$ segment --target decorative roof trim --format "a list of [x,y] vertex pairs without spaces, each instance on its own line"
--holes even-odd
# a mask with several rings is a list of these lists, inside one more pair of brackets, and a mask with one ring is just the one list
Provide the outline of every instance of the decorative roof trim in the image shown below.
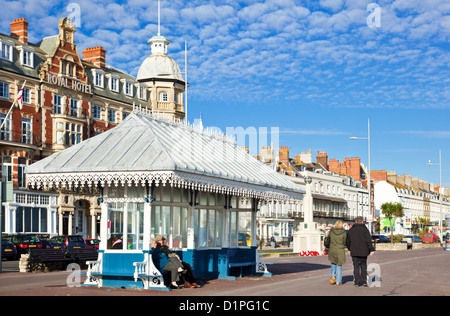
[[99,185],[103,187],[108,186],[143,185],[150,184],[166,186],[168,184],[173,187],[184,188],[216,193],[227,194],[247,198],[256,198],[265,201],[269,201],[273,200],[292,203],[298,203],[302,198],[301,192],[287,191],[223,179],[216,178],[180,172],[166,171],[157,171],[153,172],[106,172],[84,173],[67,173],[27,174],[26,176],[28,185],[38,189],[43,188],[54,189],[56,188],[69,189],[88,186],[88,188]]

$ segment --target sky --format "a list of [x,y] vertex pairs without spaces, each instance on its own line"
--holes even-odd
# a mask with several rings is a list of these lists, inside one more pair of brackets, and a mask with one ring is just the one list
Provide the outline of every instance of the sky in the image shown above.
[[[184,72],[184,42],[188,44],[188,117],[190,122],[202,115],[203,125],[215,127],[223,131],[241,128],[245,131],[257,131],[257,144],[250,143],[251,154],[256,154],[260,146],[273,143],[289,147],[291,157],[311,149],[314,161],[317,151],[327,152],[330,159],[342,160],[347,157],[360,157],[363,164],[368,164],[368,140],[349,140],[352,136],[364,138],[368,136],[368,124],[370,119],[371,170],[395,171],[398,175],[406,174],[439,185],[439,150],[442,152],[442,184],[450,188],[450,0],[444,0],[237,0],[161,0],[161,34],[171,41],[167,51]],[[57,25],[60,18],[68,16],[73,18],[76,26],[75,40],[80,54],[87,47],[103,46],[106,50],[106,64],[136,76],[142,61],[152,53],[147,40],[157,33],[157,0],[102,1],[0,0],[0,32],[7,33],[13,19],[25,17],[29,23],[29,41],[33,43],[58,33]],[[437,165],[428,165],[429,160]]]

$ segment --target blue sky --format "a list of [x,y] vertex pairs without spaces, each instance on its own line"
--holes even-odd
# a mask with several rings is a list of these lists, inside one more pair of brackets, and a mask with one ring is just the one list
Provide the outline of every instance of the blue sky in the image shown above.
[[[367,119],[371,124],[371,170],[391,170],[401,174],[408,174],[439,184],[439,166],[427,166],[428,159],[438,163],[440,148],[442,152],[442,173],[444,186],[450,187],[450,44],[450,0],[293,0],[251,1],[211,0],[173,1],[161,0],[161,33],[170,40],[169,55],[176,60],[184,72],[184,41],[188,40],[189,72],[189,121],[202,115],[205,125],[217,127],[224,131],[229,127],[279,128],[279,144],[290,147],[291,156],[307,150],[328,152],[329,158],[361,157],[362,163],[367,164],[367,141],[349,141],[350,136],[367,137]],[[80,12],[76,36],[79,53],[85,48],[102,45],[107,51],[107,64],[136,75],[140,65],[151,52],[147,40],[157,33],[157,0],[108,1],[0,0],[0,32],[9,33],[9,22],[16,18],[25,17],[29,23],[29,36],[31,43],[56,34],[59,19],[74,12],[68,11],[69,3],[75,3]],[[369,27],[367,5],[375,2],[380,8],[380,27]]]

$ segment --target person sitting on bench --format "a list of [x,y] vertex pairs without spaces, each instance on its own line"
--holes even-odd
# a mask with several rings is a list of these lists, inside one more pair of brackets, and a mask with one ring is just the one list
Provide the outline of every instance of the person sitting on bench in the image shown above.
[[194,276],[191,266],[186,262],[182,262],[178,255],[172,252],[164,242],[165,238],[159,234],[152,243],[152,248],[160,252],[159,257],[160,266],[162,269],[171,273],[171,283],[170,287],[173,289],[178,289],[180,288],[177,283],[180,279],[180,273],[185,281],[184,287],[188,288],[193,287],[201,287],[197,283]]

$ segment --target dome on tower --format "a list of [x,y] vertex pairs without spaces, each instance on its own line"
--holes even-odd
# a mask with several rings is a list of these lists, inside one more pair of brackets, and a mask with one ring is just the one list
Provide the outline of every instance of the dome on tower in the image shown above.
[[184,82],[180,69],[176,61],[167,55],[167,47],[170,41],[164,37],[159,35],[151,38],[148,42],[151,46],[152,51],[151,55],[144,60],[139,69],[137,77],[137,81],[145,81],[156,78],[164,80],[164,79],[173,80],[179,80]]

